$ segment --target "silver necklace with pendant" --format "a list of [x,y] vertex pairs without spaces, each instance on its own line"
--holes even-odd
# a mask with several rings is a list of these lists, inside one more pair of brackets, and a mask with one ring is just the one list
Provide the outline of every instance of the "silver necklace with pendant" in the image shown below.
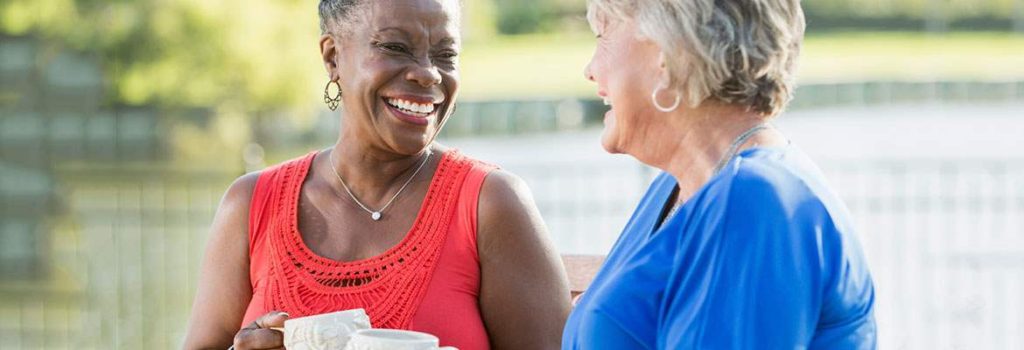
[[331,164],[331,168],[337,178],[352,200],[365,211],[370,214],[372,221],[378,221],[382,218],[382,214],[398,197],[411,182],[425,165],[432,154],[429,149],[423,160],[412,174],[386,204],[379,210],[372,210],[362,203],[352,192],[338,173],[333,154],[334,154],[333,150],[329,157]]
[[[740,134],[731,144],[712,172],[712,177],[716,176],[738,152],[738,148],[758,132],[769,127],[769,123],[760,123]],[[663,222],[670,218],[681,208],[684,201],[677,200],[676,202],[666,216],[664,217]]]

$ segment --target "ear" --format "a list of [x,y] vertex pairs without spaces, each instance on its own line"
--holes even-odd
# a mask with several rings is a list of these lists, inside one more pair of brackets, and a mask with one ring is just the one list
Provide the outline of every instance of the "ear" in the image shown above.
[[667,58],[665,52],[659,50],[658,58],[656,62],[657,72],[657,81],[658,87],[668,87],[672,85],[673,81],[672,75],[667,66]]
[[333,36],[329,34],[323,34],[320,39],[319,45],[323,63],[330,80],[335,81],[340,78],[340,74],[338,71],[338,63],[337,61],[339,48],[337,42]]

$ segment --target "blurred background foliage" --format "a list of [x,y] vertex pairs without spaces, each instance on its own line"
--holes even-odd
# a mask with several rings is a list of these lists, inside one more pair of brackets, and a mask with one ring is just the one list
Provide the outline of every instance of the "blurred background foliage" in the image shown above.
[[[930,30],[934,31],[951,30],[1004,30],[1013,26],[1015,20],[1019,23],[1024,15],[1024,10],[1019,2],[1014,0],[810,0],[801,2],[812,31],[837,30]],[[502,34],[519,34],[546,31],[561,27],[568,17],[585,15],[585,0],[495,0],[498,10],[498,28]]]
[[[108,102],[132,105],[153,104],[168,107],[218,107],[245,113],[286,109],[299,116],[313,112],[324,78],[317,54],[316,0],[245,1],[241,0],[204,1],[200,0],[153,1],[101,0],[5,0],[0,6],[0,31],[8,35],[34,35],[94,54],[102,64],[109,86]],[[1020,65],[1010,64],[999,57],[1019,54],[1024,42],[1017,36],[990,32],[1024,31],[1024,3],[1012,0],[809,0],[803,1],[809,24],[808,52],[821,51],[851,59],[842,71],[827,69],[832,57],[822,58],[809,54],[805,59],[810,67],[806,80],[859,77],[864,74],[888,75],[893,72],[875,70],[857,57],[875,55],[888,62],[887,56],[926,55],[941,60],[967,52],[996,62],[996,66],[968,67],[953,63],[947,68],[925,65],[921,71],[958,76],[1008,70],[1019,76]],[[578,78],[577,69],[589,56],[592,46],[585,20],[585,0],[466,0],[465,97],[472,99],[525,93],[567,96],[590,95],[587,83]],[[554,74],[566,83],[555,86],[532,86],[536,76],[550,77]],[[899,34],[849,36],[849,32],[875,32],[900,30]],[[990,33],[947,35],[950,31],[986,31]],[[983,48],[979,50],[960,50],[964,44]],[[919,72],[909,72],[910,77],[930,78]],[[506,83],[486,85],[485,81],[501,81]]]
[[192,0],[165,1],[37,0],[9,0],[0,5],[0,28],[8,35],[32,34],[57,41],[70,48],[94,53],[98,61],[103,63],[110,85],[109,101],[133,105],[154,104],[165,106],[197,107],[223,104],[244,106],[243,110],[260,110],[285,106],[300,107],[311,99],[306,95],[317,82],[312,81],[322,69],[316,61],[316,6],[308,1],[252,1],[234,0],[214,1]]

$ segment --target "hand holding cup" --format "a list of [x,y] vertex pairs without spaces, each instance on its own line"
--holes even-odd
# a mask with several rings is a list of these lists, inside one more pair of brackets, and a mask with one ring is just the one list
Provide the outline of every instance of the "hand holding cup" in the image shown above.
[[284,338],[282,332],[276,329],[283,326],[288,318],[288,314],[280,311],[272,311],[257,318],[254,322],[237,332],[233,340],[232,350],[250,350],[279,349],[284,346]]

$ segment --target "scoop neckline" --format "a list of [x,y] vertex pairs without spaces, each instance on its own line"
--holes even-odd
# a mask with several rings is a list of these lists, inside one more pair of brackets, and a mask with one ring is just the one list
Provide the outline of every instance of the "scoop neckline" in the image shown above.
[[[315,252],[306,244],[299,229],[298,205],[301,199],[301,193],[302,187],[308,179],[309,171],[317,157],[321,156],[325,151],[311,152],[310,159],[300,174],[301,178],[297,183],[295,191],[296,195],[294,201],[288,205],[291,218],[291,233],[300,249],[304,253],[316,262],[335,268],[346,268],[359,267],[369,264],[382,261],[399,254],[401,250],[413,242],[417,232],[421,232],[420,228],[423,224],[424,217],[432,203],[425,198],[421,204],[411,227],[405,233],[403,239],[382,253],[366,258],[347,261],[335,260],[321,255]],[[441,180],[437,175],[443,168],[447,167],[452,151],[448,150],[442,152],[440,160],[431,177],[426,197],[430,197],[430,193],[435,193]]]
[[[659,222],[661,215],[657,215],[654,223],[649,232],[649,236],[653,236],[667,226],[670,222],[683,213],[689,211],[694,203],[693,199],[705,193],[713,184],[721,179],[729,165],[741,158],[747,158],[756,153],[775,153],[780,154],[788,152],[792,149],[792,142],[788,140],[785,145],[762,146],[755,146],[742,150],[732,157],[720,171],[711,177],[695,192],[693,196],[681,205],[679,209]],[[664,206],[673,195],[678,184],[677,180],[670,174],[664,172],[670,184],[670,188],[667,192],[660,195],[660,202],[665,204],[659,206],[659,210],[664,210]]]

